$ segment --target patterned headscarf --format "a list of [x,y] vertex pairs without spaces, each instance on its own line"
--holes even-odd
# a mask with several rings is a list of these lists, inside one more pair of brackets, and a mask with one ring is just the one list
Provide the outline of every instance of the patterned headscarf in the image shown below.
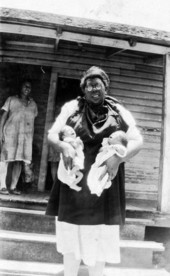
[[83,92],[84,92],[85,87],[87,79],[92,78],[99,77],[101,79],[105,86],[107,92],[109,87],[110,82],[109,78],[105,71],[98,67],[94,66],[93,66],[91,67],[84,73],[82,78],[81,79],[80,86]]

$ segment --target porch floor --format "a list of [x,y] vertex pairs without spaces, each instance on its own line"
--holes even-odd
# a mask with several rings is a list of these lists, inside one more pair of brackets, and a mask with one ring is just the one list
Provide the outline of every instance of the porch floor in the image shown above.
[[[7,206],[11,204],[21,204],[21,208],[22,208],[22,204],[26,204],[31,205],[34,210],[34,208],[35,206],[35,209],[40,208],[41,210],[45,210],[47,203],[49,198],[50,192],[43,192],[34,191],[27,193],[23,193],[20,195],[11,195],[13,194],[6,195],[0,194],[0,206]],[[127,210],[132,211],[141,211],[156,212],[156,201],[152,201],[132,199],[127,199]]]

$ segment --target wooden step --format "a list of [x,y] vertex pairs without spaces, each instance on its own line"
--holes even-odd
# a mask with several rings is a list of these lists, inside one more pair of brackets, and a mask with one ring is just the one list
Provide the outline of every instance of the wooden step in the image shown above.
[[[156,203],[151,203],[151,201],[137,199],[137,200],[128,199],[127,197],[126,211],[126,215],[127,219],[138,219],[143,219],[150,223],[150,221],[154,222],[154,226],[169,227],[170,229],[170,214],[163,214],[158,212],[156,207]],[[45,212],[49,197],[50,192],[31,192],[33,193],[26,194],[22,194],[18,196],[16,195],[4,195],[0,194],[0,208],[17,209],[26,210],[24,209],[35,211],[35,210],[40,211]]]
[[[36,210],[22,209],[14,208],[0,207],[0,218],[1,216],[0,225],[0,230],[9,230],[21,232],[37,233],[46,234],[55,234],[55,217],[51,216],[46,216],[44,211]],[[125,226],[121,228],[121,239],[129,239],[142,240],[144,239],[145,229],[146,225],[149,226],[154,224],[153,220],[145,219],[127,218]],[[41,225],[41,227],[38,226]]]
[[[34,191],[29,193],[25,194],[24,193],[20,195],[10,195],[12,194],[6,195],[0,194],[0,205],[1,207],[14,208],[26,209],[35,210],[40,210],[45,212],[49,197],[50,193],[51,192],[42,192]],[[156,211],[156,205],[151,204],[151,201],[141,200],[139,199],[134,201],[134,200],[127,198],[126,202],[126,206],[127,212],[126,211],[127,217],[140,218],[152,218],[154,215]]]
[[[1,245],[0,256],[1,259],[31,261],[56,263],[62,263],[62,256],[56,250],[56,239],[55,235],[28,233],[9,231],[0,231],[0,241]],[[141,241],[121,240],[120,242],[122,262],[119,266],[130,267],[142,267],[149,268],[158,263],[162,253],[164,251],[164,247],[162,243],[159,243],[147,241]]]
[[50,234],[55,234],[55,217],[53,216],[46,216],[44,211],[38,210],[21,209],[15,208],[0,207],[0,218],[1,216],[0,223],[0,229],[3,230],[9,230],[21,232],[40,233],[45,234],[49,233]]
[[[1,258],[0,263],[0,275],[3,276],[57,276],[64,276],[63,270],[64,270],[63,266],[62,264],[58,264],[31,262],[16,261],[6,260],[2,260]],[[169,273],[164,269],[148,269],[122,268],[112,267],[106,266],[105,270],[104,271],[104,276],[111,276],[115,275],[124,276],[138,276],[136,275],[145,276],[169,276]],[[88,276],[88,270],[86,266],[81,265],[78,276]]]
[[126,218],[125,224],[124,226],[120,228],[120,235],[121,239],[136,240],[144,240],[145,234],[145,230],[146,226],[153,226],[154,224],[153,220],[148,219]]
[[47,204],[49,196],[49,193],[33,192],[31,194],[27,194],[15,195],[11,194],[7,195],[0,194],[0,205],[1,207],[14,208],[24,209],[37,210],[45,211],[46,209]]

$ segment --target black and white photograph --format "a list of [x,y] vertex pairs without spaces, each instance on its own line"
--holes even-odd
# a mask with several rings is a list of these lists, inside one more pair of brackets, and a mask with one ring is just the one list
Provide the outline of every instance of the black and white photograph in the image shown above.
[[0,276],[170,276],[170,109],[170,0],[0,0]]

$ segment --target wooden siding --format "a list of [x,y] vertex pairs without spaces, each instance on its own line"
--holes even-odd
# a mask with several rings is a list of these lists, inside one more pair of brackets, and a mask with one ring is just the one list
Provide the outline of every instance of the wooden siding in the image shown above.
[[[59,77],[65,77],[79,79],[84,70],[93,65],[100,66],[109,74],[111,80],[111,84],[109,93],[118,99],[132,112],[141,131],[144,137],[144,145],[143,150],[126,164],[126,185],[127,197],[144,199],[157,200],[159,176],[161,139],[162,117],[163,85],[163,61],[162,56],[156,56],[156,59],[151,59],[147,60],[141,53],[131,54],[125,52],[107,58],[107,49],[104,47],[81,45],[74,43],[59,42],[58,51],[55,51],[51,44],[37,45],[22,42],[22,46],[16,41],[7,41],[0,52],[1,61],[6,62],[12,62],[39,65],[40,68],[44,66],[50,66],[55,67]],[[44,99],[44,108],[47,103]]]

